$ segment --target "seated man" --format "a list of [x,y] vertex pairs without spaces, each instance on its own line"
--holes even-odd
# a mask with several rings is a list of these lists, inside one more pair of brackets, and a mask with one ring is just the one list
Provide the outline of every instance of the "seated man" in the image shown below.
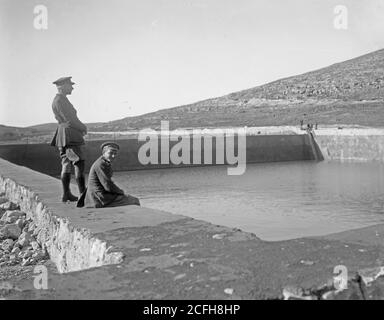
[[90,170],[88,178],[88,185],[86,194],[82,194],[77,206],[80,207],[84,206],[84,197],[86,196],[86,206],[98,208],[105,207],[110,207],[130,205],[140,205],[139,199],[130,195],[126,195],[123,190],[118,187],[112,180],[112,174],[113,174],[111,165],[118,153],[119,147],[115,142],[107,142],[102,144],[101,148],[102,150],[102,156],[97,159],[93,164]]

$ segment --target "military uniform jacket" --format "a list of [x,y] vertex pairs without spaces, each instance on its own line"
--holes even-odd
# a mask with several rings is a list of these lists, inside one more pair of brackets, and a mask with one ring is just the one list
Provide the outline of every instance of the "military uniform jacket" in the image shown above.
[[86,126],[78,119],[76,110],[65,95],[57,94],[54,99],[52,105],[52,109],[56,119],[59,124],[51,143],[52,146],[62,147],[71,146],[81,145],[85,144],[83,136],[87,130]]
[[124,191],[119,188],[115,184],[112,180],[113,173],[111,163],[106,160],[101,156],[95,161],[91,167],[88,178],[88,182],[86,198],[86,205],[98,208],[103,207],[111,203],[116,199],[118,195],[124,194]]

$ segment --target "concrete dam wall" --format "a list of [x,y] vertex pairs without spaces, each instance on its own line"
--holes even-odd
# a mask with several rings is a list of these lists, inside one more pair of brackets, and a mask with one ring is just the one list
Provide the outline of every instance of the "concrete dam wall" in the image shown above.
[[325,159],[329,160],[346,161],[384,161],[384,130],[380,129],[337,129],[329,130],[323,129],[325,130],[317,130],[315,139]]
[[[315,160],[314,150],[310,140],[310,136],[305,134],[285,134],[263,135],[250,135],[246,137],[246,163],[252,163],[287,161]],[[19,165],[50,175],[56,175],[60,174],[61,167],[58,150],[47,144],[16,144],[14,145],[0,145],[0,157],[13,163]],[[193,164],[192,139],[190,141],[190,164],[161,164],[161,152],[168,152],[168,150],[161,150],[161,143],[159,138],[158,145],[158,163],[144,165],[139,162],[138,157],[139,150],[146,142],[134,138],[117,140],[120,146],[120,151],[119,156],[114,164],[114,171],[123,171],[143,169],[166,168],[206,165],[204,161],[204,143],[201,143],[201,164]],[[88,171],[92,163],[101,155],[100,145],[107,140],[96,140],[94,141],[87,141],[85,150],[87,159],[86,164],[86,170]],[[214,137],[212,140],[212,164],[223,164],[216,160],[216,147],[217,141]],[[234,140],[235,154],[238,153],[238,139],[236,136]],[[169,141],[169,151],[178,141]],[[224,164],[228,164],[225,157],[224,158]],[[225,153],[226,149],[221,150]]]

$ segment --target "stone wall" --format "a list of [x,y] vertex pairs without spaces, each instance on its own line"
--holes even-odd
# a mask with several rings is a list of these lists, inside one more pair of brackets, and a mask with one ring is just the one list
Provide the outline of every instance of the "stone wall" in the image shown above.
[[330,133],[318,131],[315,138],[325,159],[329,160],[346,161],[384,161],[384,133],[379,133],[362,130],[354,130],[354,131],[341,130]]
[[[309,136],[306,134],[276,134],[274,135],[265,135],[247,136],[246,145],[246,157],[247,163],[311,160],[315,159],[311,148]],[[57,149],[47,144],[17,144],[15,145],[0,145],[0,157],[18,165],[25,166],[33,170],[52,175],[59,175],[61,166]],[[192,165],[155,164],[143,165],[138,161],[138,149],[145,143],[136,139],[124,139],[116,141],[120,144],[120,155],[114,163],[114,171],[125,171],[132,170],[177,167],[183,167]],[[88,161],[86,161],[86,171],[88,171],[91,165],[100,155],[100,146],[105,140],[98,141],[88,141],[85,150]],[[216,163],[215,156],[216,152],[215,139],[213,139],[212,149],[212,164]],[[204,157],[204,143],[202,143],[201,155]],[[170,141],[170,150],[177,142]],[[235,150],[237,150],[237,137],[235,140]]]
[[52,206],[50,207],[43,201],[38,193],[34,192],[40,189],[35,187],[42,183],[44,187],[59,195],[61,192],[60,186],[57,179],[42,175],[29,169],[16,166],[4,160],[0,159],[0,192],[5,192],[7,198],[11,201],[20,205],[20,209],[27,213],[27,218],[31,217],[39,230],[37,237],[37,241],[46,248],[52,261],[55,263],[59,272],[67,272],[90,268],[107,264],[112,264],[121,262],[122,258],[122,254],[118,252],[111,252],[111,248],[108,248],[106,242],[98,239],[91,235],[89,231],[84,228],[74,227],[65,216],[60,216],[51,211]]

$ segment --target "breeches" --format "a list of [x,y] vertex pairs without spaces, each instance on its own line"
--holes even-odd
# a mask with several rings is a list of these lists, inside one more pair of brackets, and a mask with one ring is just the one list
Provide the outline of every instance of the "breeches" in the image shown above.
[[80,145],[81,146],[59,147],[59,149],[62,167],[62,171],[61,172],[62,174],[67,173],[71,173],[72,166],[76,167],[75,168],[75,176],[78,177],[82,176],[84,172],[84,163],[85,159],[84,154],[84,147]]

